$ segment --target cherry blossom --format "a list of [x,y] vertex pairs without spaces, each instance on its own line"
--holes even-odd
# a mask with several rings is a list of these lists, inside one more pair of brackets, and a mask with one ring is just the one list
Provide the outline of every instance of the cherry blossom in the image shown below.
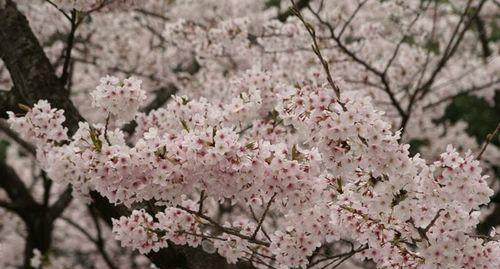
[[[212,0],[194,1],[54,1],[18,1],[67,93],[67,101],[76,106],[81,122],[68,126],[73,117],[55,101],[18,102],[23,112],[8,112],[8,123],[15,134],[35,147],[33,156],[11,138],[6,161],[29,187],[35,200],[50,206],[57,201],[52,197],[69,191],[76,199],[54,224],[54,251],[35,250],[29,254],[33,268],[79,268],[76,252],[95,261],[94,268],[109,268],[115,258],[121,268],[147,268],[151,263],[142,254],[155,255],[181,246],[220,256],[229,264],[248,263],[257,268],[334,268],[342,263],[346,268],[361,268],[367,260],[381,268],[497,268],[500,264],[500,244],[494,231],[480,236],[475,228],[492,209],[487,207],[498,188],[493,171],[500,157],[497,146],[484,147],[465,132],[467,127],[463,120],[452,126],[437,123],[455,96],[466,94],[482,97],[492,104],[500,80],[497,44],[480,42],[480,23],[486,36],[491,35],[496,6],[493,1],[463,0],[450,2],[418,1],[310,1],[297,13],[289,12],[289,1],[279,1],[269,8],[261,1]],[[23,266],[14,257],[24,251],[21,243],[29,232],[18,217],[0,211],[7,221],[0,229],[0,265],[10,269]],[[94,216],[96,195],[121,211],[110,221],[110,228]],[[0,62],[0,88],[16,90],[6,69]],[[410,153],[410,141],[425,141],[416,154]],[[69,255],[60,255],[57,248],[68,250]],[[11,199],[2,192],[0,201]]]

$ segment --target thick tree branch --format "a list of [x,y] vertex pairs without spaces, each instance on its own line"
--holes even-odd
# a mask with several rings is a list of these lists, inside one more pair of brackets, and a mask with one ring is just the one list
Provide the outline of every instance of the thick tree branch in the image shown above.
[[16,205],[16,207],[23,210],[20,215],[22,218],[26,218],[28,213],[23,211],[28,211],[37,209],[39,205],[36,202],[31,195],[28,189],[21,179],[18,176],[14,170],[4,162],[0,160],[0,187],[6,191],[8,196],[12,203]]
[[7,123],[3,120],[0,120],[0,131],[4,133],[17,143],[29,153],[33,155],[37,154],[36,153],[36,150],[34,146],[26,141],[20,138],[18,134],[12,130],[10,128]]
[[6,111],[14,111],[12,112],[17,113],[21,112],[20,108],[17,105],[19,98],[17,95],[15,90],[5,91],[7,90],[0,90],[0,118],[5,118],[7,115]]
[[10,202],[2,200],[0,200],[0,207],[1,207],[10,211],[15,212],[13,213],[18,213],[20,209],[19,208],[18,206]]
[[71,202],[73,197],[72,195],[72,191],[71,187],[67,187],[64,192],[60,195],[58,199],[49,209],[50,218],[54,220],[58,218],[63,212],[65,208],[67,208]]
[[70,32],[67,39],[67,45],[64,51],[65,55],[64,58],[63,71],[62,69],[61,79],[62,85],[66,85],[68,81],[69,75],[70,66],[71,58],[71,53],[74,45],[75,37],[76,30],[78,26],[77,19],[77,11],[73,10],[71,14],[70,23],[71,23],[71,27]]
[[12,80],[14,84],[14,94],[19,97],[18,102],[31,106],[41,99],[46,99],[55,107],[65,110],[66,122],[71,134],[76,131],[79,121],[83,120],[77,110],[69,99],[68,95],[59,79],[55,74],[54,70],[50,62],[32,31],[26,18],[17,8],[15,3],[10,0],[6,0],[5,6],[0,8],[0,57],[9,71]]
[[31,257],[33,253],[33,249],[39,249],[42,253],[46,253],[50,247],[51,241],[51,236],[53,225],[52,221],[48,218],[44,207],[35,201],[22,181],[17,175],[14,170],[3,162],[0,162],[0,187],[6,191],[10,199],[15,207],[11,209],[18,214],[23,220],[26,225],[28,234],[26,239],[23,268],[30,268],[29,263]]
[[174,85],[170,84],[165,87],[162,87],[154,91],[155,95],[155,97],[149,104],[139,110],[142,112],[147,113],[151,111],[159,108],[163,106],[171,97],[173,95],[178,92],[179,89]]
[[478,32],[478,36],[480,43],[481,41],[481,46],[483,53],[483,58],[488,58],[492,53],[491,49],[489,45],[489,39],[488,34],[486,30],[485,23],[481,18],[480,16],[475,16],[473,19]]

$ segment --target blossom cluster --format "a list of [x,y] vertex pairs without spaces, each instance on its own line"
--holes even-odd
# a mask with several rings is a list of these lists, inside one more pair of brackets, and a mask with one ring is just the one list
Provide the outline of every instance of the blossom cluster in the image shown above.
[[[487,203],[493,192],[488,186],[477,160],[468,152],[463,158],[450,145],[438,161],[428,164],[418,156],[409,157],[408,146],[399,143],[400,134],[391,132],[391,126],[373,106],[369,98],[363,97],[357,92],[344,91],[339,99],[329,85],[302,83],[291,86],[284,84],[268,84],[276,94],[262,103],[261,81],[251,73],[235,80],[237,85],[246,85],[221,102],[213,103],[206,99],[193,100],[186,97],[177,97],[164,108],[138,119],[140,132],[134,145],[128,146],[120,129],[111,130],[103,124],[81,123],[69,143],[42,148],[38,158],[54,180],[72,183],[77,192],[97,191],[114,203],[122,203],[130,207],[143,201],[167,207],[154,218],[143,209],[133,211],[131,216],[114,221],[114,234],[123,246],[136,248],[144,253],[167,246],[167,242],[196,247],[203,241],[232,263],[242,259],[250,259],[258,267],[258,261],[284,268],[308,267],[314,252],[340,239],[354,240],[360,247],[360,255],[372,259],[380,266],[415,268],[438,267],[443,264],[453,267],[498,265],[499,244],[495,241],[487,242],[470,236],[478,221],[480,205]],[[227,201],[245,208],[237,217],[220,223],[214,220],[215,214],[201,208],[205,200],[211,200],[214,205]],[[254,124],[262,124],[263,120],[272,126],[280,126],[285,135],[270,142],[244,127]],[[129,96],[115,95],[114,103],[127,103]],[[103,91],[108,77],[98,88],[98,92],[114,92],[116,87],[111,85],[109,91]],[[266,213],[275,216],[277,223],[271,226],[266,219]],[[93,92],[94,102],[105,105],[102,97]],[[257,218],[252,208],[261,208],[261,221]],[[254,113],[237,114],[246,107]],[[450,249],[446,253],[433,250]],[[257,254],[263,259],[252,259]]]
[[[288,9],[289,1],[281,1],[278,8],[264,9],[263,1],[243,0],[162,1],[74,1],[56,0],[56,6],[90,12],[107,3],[101,10],[129,9],[122,13],[92,13],[92,19],[83,21],[76,33],[71,98],[90,123],[80,123],[77,132],[69,139],[63,126],[64,116],[42,100],[23,117],[11,114],[9,123],[20,135],[36,145],[38,161],[49,177],[57,182],[72,185],[74,195],[89,202],[89,191],[97,191],[113,203],[124,204],[133,213],[114,221],[113,235],[126,247],[145,253],[175,244],[200,247],[210,253],[217,252],[231,263],[250,260],[257,268],[327,268],[331,261],[353,255],[355,262],[368,258],[382,268],[496,268],[499,264],[499,244],[493,237],[477,237],[475,228],[493,191],[488,186],[488,164],[498,164],[499,152],[494,146],[487,149],[480,164],[472,153],[461,149],[478,149],[477,141],[465,133],[466,125],[445,126],[434,123],[455,95],[465,93],[484,97],[491,102],[498,83],[498,49],[490,44],[491,56],[481,56],[477,35],[467,30],[444,68],[435,74],[449,41],[455,40],[452,29],[461,29],[461,12],[470,5],[472,13],[481,1],[456,0],[452,2],[412,1],[309,1],[310,7],[302,10],[304,17],[314,26],[322,54],[329,63],[343,92],[340,98],[326,84],[315,54],[310,51],[311,38],[300,20],[292,16],[281,22],[274,18]],[[58,11],[46,3],[39,6],[27,1],[26,13],[51,62],[57,62],[66,44],[53,38],[68,30],[68,24],[55,21]],[[146,100],[142,87],[153,88],[173,83],[179,90],[164,107],[148,112],[136,113]],[[132,77],[124,81],[107,76],[88,99],[87,89],[94,87],[100,75],[112,72],[120,76],[133,74],[145,82]],[[396,132],[402,119],[391,97],[404,109],[412,106],[404,133]],[[412,156],[406,143],[413,139],[429,141],[418,150],[423,154]],[[496,9],[492,1],[487,1],[478,17],[487,22]],[[133,119],[138,125],[130,137],[117,127]],[[435,80],[424,94],[418,89],[431,78]],[[9,80],[0,65],[0,81]],[[334,25],[335,40],[325,22]],[[486,34],[491,33],[491,24],[485,22]],[[374,70],[384,74],[382,81]]]
[[8,118],[8,123],[27,140],[33,143],[38,144],[53,143],[60,142],[67,139],[67,128],[61,124],[65,121],[64,112],[65,111],[52,108],[46,100],[40,100],[30,109],[21,117],[17,116],[12,112],[8,112],[9,120]]
[[119,122],[128,122],[133,119],[140,106],[143,105],[146,99],[145,91],[141,87],[142,81],[132,77],[125,79],[121,84],[118,78],[110,76],[107,76],[101,79],[101,83],[97,86],[95,91],[91,92],[91,95],[93,99],[93,106],[102,110],[104,114],[107,114],[111,116]]
[[167,246],[167,242],[158,237],[154,230],[154,224],[152,216],[147,213],[143,210],[134,210],[129,217],[122,217],[117,220],[113,220],[113,233],[115,234],[115,238],[121,242],[122,246],[127,247],[133,247],[138,249],[142,253],[147,253],[151,251],[158,251],[159,248]]

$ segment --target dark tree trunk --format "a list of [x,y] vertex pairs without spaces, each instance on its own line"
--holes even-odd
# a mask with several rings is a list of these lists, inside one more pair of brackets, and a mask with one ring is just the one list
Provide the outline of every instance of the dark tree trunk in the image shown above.
[[24,257],[24,268],[31,268],[30,264],[30,260],[33,256],[34,249],[38,249],[42,254],[46,254],[50,250],[52,234],[53,224],[52,220],[48,216],[46,210],[42,209],[37,213],[33,212],[29,221],[25,221],[27,230],[27,234]]
[[55,74],[55,72],[50,62],[32,31],[26,18],[22,13],[18,11],[15,3],[10,0],[6,0],[5,6],[0,6],[0,56],[9,72],[14,85],[14,94],[19,97],[18,103],[22,103],[31,106],[39,100],[42,99],[48,100],[53,106],[65,110],[66,124],[72,133],[77,129],[79,121],[83,120],[77,110],[69,99],[68,93],[64,88],[60,80]]

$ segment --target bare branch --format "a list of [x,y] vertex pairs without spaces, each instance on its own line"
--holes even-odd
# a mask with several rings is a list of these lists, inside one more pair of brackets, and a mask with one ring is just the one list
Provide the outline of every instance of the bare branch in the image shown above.
[[50,0],[44,0],[48,3],[61,12],[67,19],[71,21],[71,18],[64,10],[60,8],[54,3]]
[[300,19],[307,30],[311,37],[313,42],[312,49],[320,61],[326,74],[329,83],[333,90],[334,90],[338,100],[340,103],[340,89],[333,80],[330,71],[329,65],[322,55],[321,50],[318,44],[316,36],[316,32],[311,24],[307,22],[300,12],[299,8],[295,4],[292,0],[293,5],[290,9],[291,12]]
[[[288,19],[287,18],[295,14],[293,12],[291,9],[287,9],[285,12],[279,14],[278,16],[278,20],[282,21],[280,22],[284,22]],[[295,4],[294,5],[297,10],[300,10],[308,6],[310,1],[311,0],[300,0]]]
[[1,200],[0,201],[0,207],[2,207],[8,210],[13,212],[18,213],[19,207],[12,203],[7,201]]
[[371,65],[367,62],[360,58],[344,44],[341,40],[335,33],[334,27],[323,19],[321,17],[318,13],[309,8],[309,9],[319,22],[328,29],[330,36],[336,43],[343,53],[345,54],[355,62],[359,64],[375,75],[380,78],[382,83],[384,86],[383,90],[386,92],[390,99],[392,104],[396,109],[402,118],[406,117],[406,114],[402,108],[399,102],[395,97],[391,89],[388,81],[384,73]]
[[211,225],[225,233],[239,237],[248,241],[255,244],[262,245],[267,247],[271,246],[269,242],[265,242],[245,235],[231,228],[223,226],[216,221],[209,217],[205,215],[181,206],[177,206],[178,208],[183,210],[200,218],[206,221]]
[[458,93],[444,97],[437,101],[427,105],[422,108],[425,110],[434,107],[443,103],[451,100],[457,97],[462,95],[466,95],[470,93],[480,91],[484,89],[486,89],[498,83],[500,83],[500,79],[498,80],[492,81],[479,86],[472,87],[466,90],[458,92]]
[[[355,254],[363,251],[367,249],[368,249],[368,245],[362,245],[356,249],[352,248],[351,250],[347,252],[334,255],[319,259],[313,262],[308,265],[308,268],[312,268],[314,266],[327,261],[334,260],[333,262],[334,262],[339,259],[346,259],[341,261],[342,262],[346,260],[351,257]],[[331,266],[331,263],[326,264]]]
[[76,30],[79,24],[77,24],[77,11],[73,10],[71,14],[70,23],[71,23],[71,27],[70,32],[67,39],[67,43],[66,47],[64,51],[65,52],[63,68],[61,76],[61,80],[63,85],[66,85],[68,81],[69,74],[69,70],[71,59],[71,54],[73,47],[75,39],[75,36]]
[[33,155],[33,157],[36,153],[36,151],[35,147],[26,141],[20,138],[18,134],[11,130],[7,123],[5,121],[1,120],[0,121],[0,131],[4,132],[9,137],[16,142],[29,153]]
[[72,196],[72,191],[71,187],[67,187],[64,192],[60,195],[58,199],[49,209],[49,213],[50,217],[54,220],[59,217],[71,202],[73,197]]
[[171,19],[161,14],[156,13],[154,12],[143,9],[136,9],[135,11],[144,15],[153,17],[159,19],[160,19],[166,22],[171,21]]
[[341,30],[338,35],[339,40],[349,25],[361,9],[364,6],[368,0],[363,0],[365,1],[360,2],[354,11],[348,19],[341,29]]
[[479,16],[475,16],[473,20],[478,32],[478,38],[481,43],[481,47],[483,52],[483,58],[485,58],[489,57],[492,53],[492,51],[489,45],[489,39],[484,20]]
[[19,209],[23,209],[20,215],[23,219],[27,219],[29,213],[28,210],[33,210],[39,207],[22,180],[18,176],[14,170],[4,162],[0,160],[0,187],[4,189],[12,203],[16,205]]
[[[161,107],[168,102],[173,95],[178,92],[178,88],[173,84],[170,84],[165,87],[162,87],[152,92],[156,94],[154,99],[150,103],[144,107],[139,110],[144,113],[148,113],[153,110],[155,110]],[[132,134],[137,126],[137,122],[133,121],[123,126],[122,130],[128,133],[128,134]]]
[[481,149],[476,158],[478,160],[480,160],[483,154],[488,146],[491,142],[497,135],[500,130],[500,123],[498,123],[494,131],[491,133],[487,135],[486,140],[484,144]]
[[[387,63],[385,67],[383,72],[384,76],[386,75],[390,67],[397,56],[400,48],[408,36],[407,35],[403,35],[403,36],[398,43],[391,57]],[[429,1],[427,5],[422,8],[421,9],[410,23],[407,28],[405,32],[408,32],[418,20],[422,14],[424,12],[425,12],[430,5],[432,1]]]
[[267,213],[268,212],[273,201],[277,194],[275,192],[268,202],[266,207],[258,223],[258,225],[255,230],[253,234],[252,233],[252,238],[256,238],[257,235],[262,225]]
[[[465,34],[469,29],[475,18],[479,14],[487,0],[482,0],[477,7],[472,10],[476,11],[469,15],[471,8],[471,4],[472,0],[469,0],[465,9],[461,16],[459,21],[456,27],[453,32],[452,36],[449,41],[442,56],[427,82],[415,91],[414,95],[420,94],[418,98],[421,99],[430,91],[433,84],[437,76],[443,69],[455,53],[457,50]],[[464,21],[468,14],[470,19],[466,22]],[[459,30],[463,24],[462,31]]]

